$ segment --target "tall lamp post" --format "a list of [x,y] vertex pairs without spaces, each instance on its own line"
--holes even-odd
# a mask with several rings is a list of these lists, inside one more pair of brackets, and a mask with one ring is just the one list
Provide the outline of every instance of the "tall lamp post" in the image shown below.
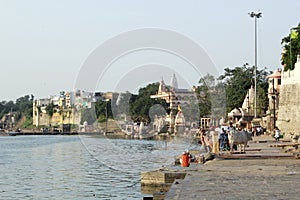
[[255,13],[256,12],[252,12],[248,14],[250,15],[250,17],[255,19],[255,58],[254,75],[254,80],[255,78],[254,83],[255,81],[254,86],[254,118],[258,117],[257,116],[257,73],[256,75],[257,69],[257,19],[262,17],[262,13],[261,12]]

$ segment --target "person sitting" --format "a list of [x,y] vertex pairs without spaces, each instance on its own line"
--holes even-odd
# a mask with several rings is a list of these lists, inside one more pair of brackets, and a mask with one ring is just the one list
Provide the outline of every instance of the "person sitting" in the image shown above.
[[189,154],[188,154],[184,151],[181,156],[180,161],[182,167],[189,167],[190,163],[190,158]]
[[275,126],[275,131],[274,129],[275,133],[274,137],[277,143],[278,140],[279,142],[280,136],[280,131],[277,126],[276,128]]

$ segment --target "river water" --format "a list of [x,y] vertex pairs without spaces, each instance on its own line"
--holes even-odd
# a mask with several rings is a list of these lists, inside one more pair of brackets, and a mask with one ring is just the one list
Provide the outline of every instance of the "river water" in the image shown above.
[[157,140],[110,139],[106,137],[76,136],[32,136],[0,137],[0,199],[97,199],[141,199],[145,194],[141,194],[140,175],[140,171],[149,171],[157,169],[163,166],[171,166],[174,162],[174,156],[180,154],[182,150],[190,147],[191,141],[187,139]]

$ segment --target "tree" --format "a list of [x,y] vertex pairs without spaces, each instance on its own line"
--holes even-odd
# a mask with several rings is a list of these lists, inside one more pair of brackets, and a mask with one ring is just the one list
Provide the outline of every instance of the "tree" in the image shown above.
[[201,78],[200,77],[199,84],[200,84],[196,89],[197,96],[199,101],[199,105],[200,117],[206,117],[211,115],[211,92],[213,89],[215,83],[215,79],[212,75],[208,74]]
[[224,86],[224,84],[220,81],[217,82],[214,76],[208,74],[199,80],[200,85],[196,88],[196,92],[199,100],[199,103],[200,117],[209,117],[216,118],[225,117],[226,115],[226,94]]
[[0,118],[1,118],[8,113],[12,111],[16,111],[16,106],[13,101],[7,101],[9,102],[3,101],[2,100],[1,105],[2,109],[1,107]]
[[22,116],[25,116],[25,121],[23,125],[22,124],[22,128],[24,128],[32,124],[33,102],[34,97],[33,95],[29,96],[30,95],[26,95],[23,97],[21,97],[17,99],[15,103],[12,101],[7,101],[9,102],[3,101],[0,104],[0,119],[5,115],[10,112],[13,111],[14,113],[15,120],[19,120]]
[[[226,93],[227,113],[231,111],[232,109],[241,107],[242,104],[249,88],[253,85],[254,81],[253,82],[254,67],[248,67],[248,64],[244,64],[243,67],[237,67],[233,69],[226,68],[224,69],[225,73],[218,78],[220,80],[224,82]],[[266,111],[268,106],[267,103],[267,89],[268,85],[266,77],[269,73],[264,70],[257,70],[257,98],[258,106],[257,104],[258,113],[262,113],[265,109]]]
[[282,64],[284,67],[284,71],[287,71],[288,69],[293,70],[294,68],[294,64],[296,63],[297,59],[297,55],[299,55],[300,53],[300,24],[299,22],[298,26],[290,30],[290,34],[282,39],[281,44],[282,45],[283,45],[284,52],[283,52],[281,60]]
[[150,118],[149,113],[150,108],[156,104],[159,104],[164,107],[165,111],[167,109],[167,105],[165,101],[160,99],[151,99],[150,96],[156,94],[158,90],[159,84],[160,83],[152,83],[143,88],[140,89],[138,95],[132,95],[132,96],[129,103],[129,109],[132,119],[136,122],[140,122],[142,121],[148,123],[150,122]]
[[211,106],[212,104],[211,116],[216,119],[220,119],[220,117],[222,117],[226,118],[227,113],[226,112],[226,104],[227,106],[226,97],[226,92],[224,84],[220,81],[218,82],[217,82],[211,94]]
[[113,116],[111,108],[111,101],[102,101],[100,100],[96,102],[95,107],[95,111],[97,119],[101,122],[104,122],[106,118],[106,110],[107,108],[107,115],[108,115],[107,117],[109,118],[113,118]]
[[17,110],[23,114],[27,118],[32,118],[33,107],[32,102],[33,104],[33,95],[31,95],[31,97],[28,95],[23,96],[25,97],[21,97],[16,100],[16,106]]
[[53,116],[54,112],[54,107],[55,107],[53,103],[54,102],[52,102],[48,104],[45,109],[47,114],[48,114],[50,118]]

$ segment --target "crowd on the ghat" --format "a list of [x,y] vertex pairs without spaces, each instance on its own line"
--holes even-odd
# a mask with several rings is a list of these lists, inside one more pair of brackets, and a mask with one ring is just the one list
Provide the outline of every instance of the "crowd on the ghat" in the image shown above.
[[[220,151],[229,151],[230,149],[228,134],[231,133],[235,131],[241,131],[243,130],[234,126],[233,127],[233,123],[229,122],[229,126],[221,126],[214,129],[214,130],[218,132],[218,136],[219,148]],[[199,143],[202,144],[207,144],[203,146],[205,147],[203,148],[207,148],[211,147],[212,149],[212,142],[209,136],[209,131],[201,128],[198,130],[198,134],[200,134],[200,139]],[[194,159],[193,155],[189,153],[188,149],[181,153],[180,162],[182,167],[189,167],[191,163]],[[258,127],[252,127],[251,129],[247,130],[244,129],[244,131],[251,132],[253,137],[254,136],[259,136],[265,133],[261,126],[256,126]],[[277,143],[281,136],[280,130],[276,126],[274,130],[274,135],[273,135]],[[235,150],[238,147],[234,146]],[[205,149],[205,151],[210,151],[206,149]]]

